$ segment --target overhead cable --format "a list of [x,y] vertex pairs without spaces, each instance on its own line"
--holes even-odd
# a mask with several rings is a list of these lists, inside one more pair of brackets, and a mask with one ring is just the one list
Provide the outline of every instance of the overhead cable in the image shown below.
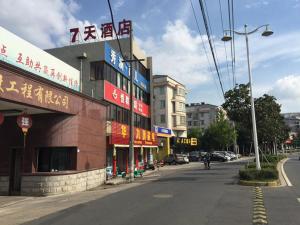
[[204,7],[203,0],[199,0],[199,2],[202,14],[205,27],[206,32],[208,39],[214,63],[218,77],[221,88],[224,97],[225,95],[222,82],[221,80],[219,71],[218,66],[217,64],[215,55],[212,43],[210,33],[206,16]]
[[[196,24],[198,31],[198,32],[200,36],[203,49],[207,59],[208,63],[209,66],[208,66],[211,73],[212,74],[214,74],[212,68],[211,63],[209,59],[207,50],[205,44],[204,40],[203,39],[202,34],[198,21],[195,11],[192,1],[193,0],[190,0],[191,6],[193,13]],[[216,82],[215,76],[213,76],[213,80],[215,85],[217,89],[218,91],[219,89],[219,87]],[[218,93],[219,95],[219,92]]]

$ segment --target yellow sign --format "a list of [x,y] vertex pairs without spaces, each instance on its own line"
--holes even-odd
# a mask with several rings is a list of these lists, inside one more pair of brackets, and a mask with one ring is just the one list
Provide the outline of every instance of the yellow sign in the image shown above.
[[198,138],[177,138],[176,141],[176,143],[181,144],[185,144],[193,146],[196,146],[198,144],[197,139]]

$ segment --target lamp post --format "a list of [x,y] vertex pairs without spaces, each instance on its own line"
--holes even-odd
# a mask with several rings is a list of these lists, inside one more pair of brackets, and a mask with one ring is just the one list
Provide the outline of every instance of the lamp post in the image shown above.
[[248,36],[258,31],[260,28],[265,27],[265,31],[262,34],[262,36],[269,36],[273,34],[273,31],[268,28],[269,26],[268,24],[260,26],[251,31],[247,31],[247,24],[245,24],[244,27],[244,32],[239,32],[232,30],[224,30],[225,34],[222,39],[222,41],[229,41],[233,38],[226,33],[229,31],[231,31],[238,35],[244,35],[245,37],[246,42],[247,58],[248,68],[249,82],[250,88],[251,108],[252,123],[253,131],[253,138],[255,154],[256,162],[256,168],[257,170],[261,170],[261,168],[259,158],[258,142],[257,135],[256,123],[255,110],[253,95],[252,90],[252,78],[250,64],[249,53],[249,49]]

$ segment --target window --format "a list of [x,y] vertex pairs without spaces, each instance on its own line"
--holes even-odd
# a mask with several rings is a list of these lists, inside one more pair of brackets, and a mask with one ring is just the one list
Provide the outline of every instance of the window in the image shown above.
[[172,112],[175,113],[176,111],[175,102],[172,102]]
[[203,111],[202,113],[201,111],[200,116],[203,117],[204,115]]
[[123,76],[122,90],[126,91],[127,93],[128,89],[127,91],[128,86],[128,82],[127,78]]
[[198,120],[198,114],[196,113],[193,114],[193,119],[196,120]]
[[199,125],[198,121],[193,121],[193,126],[198,126]]
[[204,120],[202,120],[200,121],[201,125],[204,125]]
[[188,126],[192,126],[192,121],[188,121]]
[[187,117],[190,118],[192,118],[192,113],[187,113]]
[[38,167],[37,171],[40,172],[52,172],[70,170],[76,170],[76,160],[77,148],[75,147],[54,147],[50,148],[42,148],[38,149]]
[[100,61],[96,61],[98,62],[91,62],[90,65],[90,80],[103,80],[103,76],[104,62]]
[[117,87],[121,89],[122,87],[122,75],[119,73],[117,73]]
[[165,119],[165,115],[163,114],[161,115],[160,116],[160,121],[161,123],[165,123],[166,122]]
[[172,121],[173,119],[172,123],[173,121],[173,126],[176,127],[177,126],[176,117],[177,116],[172,116]]
[[176,94],[177,90],[175,89],[173,89],[173,98],[175,98],[177,93]]
[[186,117],[184,116],[180,116],[180,125],[184,125],[182,126],[186,125]]
[[160,100],[160,109],[165,109],[165,100]]
[[159,87],[159,94],[161,95],[165,94],[165,88],[163,87]]

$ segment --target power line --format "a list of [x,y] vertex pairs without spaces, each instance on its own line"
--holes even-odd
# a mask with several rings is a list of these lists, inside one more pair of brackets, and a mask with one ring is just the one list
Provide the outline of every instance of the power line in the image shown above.
[[[212,68],[211,63],[209,59],[207,50],[202,36],[202,32],[201,32],[197,17],[196,16],[195,10],[193,5],[192,0],[190,0],[191,6],[193,13],[195,21],[197,26],[198,32],[200,36],[202,45],[204,51],[209,65],[209,69],[212,75],[213,73],[214,75]],[[213,80],[215,85],[218,91],[219,88],[216,82],[215,76],[213,76]],[[219,92],[218,93],[219,95]]]
[[116,37],[118,44],[120,53],[123,59],[124,61],[125,59],[125,58],[123,54],[120,42],[118,37],[117,32],[115,27],[114,18],[111,5],[110,2],[110,0],[107,0],[109,8],[111,18],[112,22],[113,29],[116,35]]
[[[227,72],[229,85],[229,89],[230,89],[230,85],[231,87],[230,82],[229,67],[228,60],[227,51],[225,42],[223,42],[225,51],[226,61]],[[224,32],[224,28],[223,15],[222,10],[221,1],[219,0],[219,5],[220,15],[222,28],[222,32]]]
[[219,81],[223,95],[224,97],[225,95],[222,83],[219,72],[214,51],[213,48],[211,39],[210,34],[210,33],[207,20],[204,7],[203,3],[202,1],[204,0],[199,0],[199,2],[202,14],[205,27],[208,38],[209,43],[211,52],[213,57],[214,64],[216,69]]

